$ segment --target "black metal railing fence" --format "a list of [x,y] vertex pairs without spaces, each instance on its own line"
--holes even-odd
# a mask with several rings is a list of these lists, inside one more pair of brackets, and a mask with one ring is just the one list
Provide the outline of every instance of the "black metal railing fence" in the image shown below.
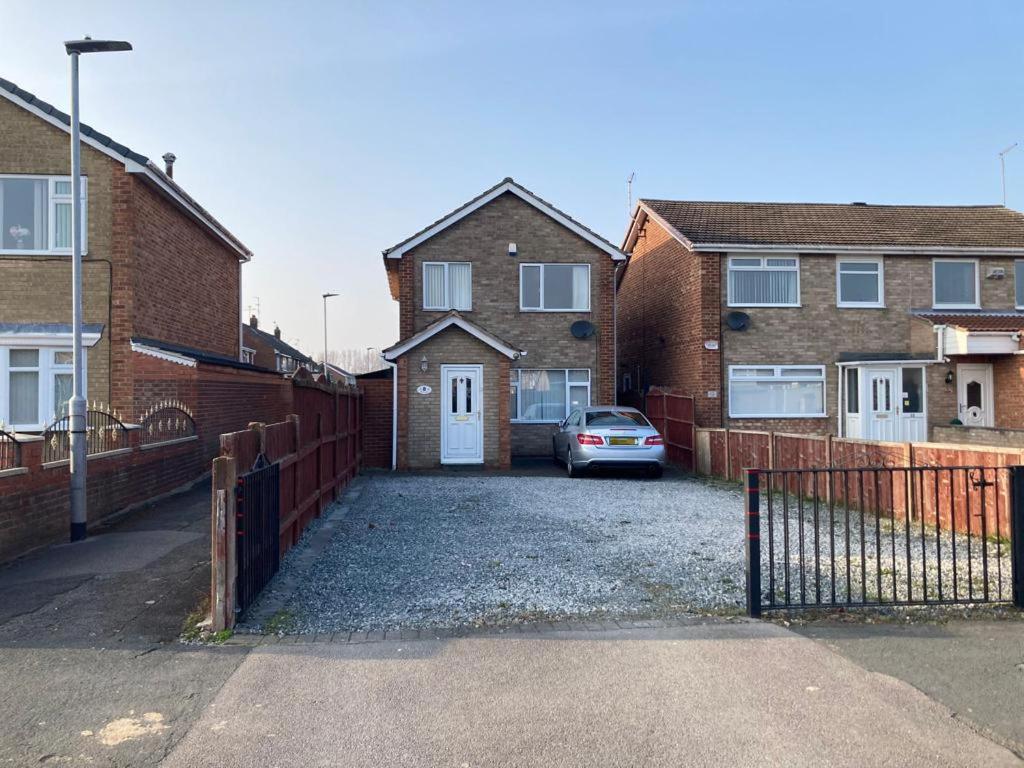
[[[87,455],[97,454],[129,447],[128,430],[118,417],[108,411],[97,409],[88,409],[86,413],[86,435]],[[43,432],[43,463],[70,459],[71,438],[70,427],[70,416],[65,414],[56,418]]]
[[260,453],[251,471],[238,477],[236,488],[237,584],[236,591],[236,603],[239,613],[248,608],[278,570],[280,562],[280,466],[277,462],[271,463]]
[[747,537],[747,613],[758,617],[762,610],[1015,602],[1024,608],[1024,468],[965,466],[957,467],[887,467],[745,470]]

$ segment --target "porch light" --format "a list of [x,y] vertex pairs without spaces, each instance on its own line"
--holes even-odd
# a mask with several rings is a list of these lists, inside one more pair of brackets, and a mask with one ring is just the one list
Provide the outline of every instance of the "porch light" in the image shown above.
[[427,372],[428,368],[428,360],[426,356],[427,355],[423,355],[420,362],[420,368],[421,372]]
[[950,368],[947,372],[944,379],[946,384],[949,385],[954,382],[954,373]]

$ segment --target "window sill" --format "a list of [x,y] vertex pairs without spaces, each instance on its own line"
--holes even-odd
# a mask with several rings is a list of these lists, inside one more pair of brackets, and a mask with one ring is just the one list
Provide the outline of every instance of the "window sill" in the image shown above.
[[730,413],[728,418],[737,420],[748,419],[778,419],[783,420],[806,419],[825,419],[829,418],[828,414],[796,414],[790,415],[768,414],[748,414],[738,415]]
[[426,307],[422,307],[420,311],[427,312],[432,312],[436,313],[456,311],[461,313],[465,313],[472,312],[472,309],[459,309],[451,307],[439,308]]
[[545,420],[541,421],[529,420],[523,420],[511,419],[510,424],[531,425],[557,425],[561,423],[561,420]]
[[733,308],[802,308],[802,304],[741,304],[727,303],[726,307]]
[[[56,251],[22,250],[0,250],[0,257],[16,257],[31,256],[54,257],[71,257],[72,253],[70,249],[66,250]],[[89,254],[85,251],[82,252],[83,258]]]
[[886,305],[882,304],[866,303],[837,303],[837,308],[844,309],[885,309]]
[[981,304],[967,305],[955,305],[951,304],[945,305],[932,304],[931,310],[936,312],[955,310],[981,310]]
[[560,314],[588,314],[593,310],[589,309],[549,309],[527,308],[520,307],[520,313],[537,313]]

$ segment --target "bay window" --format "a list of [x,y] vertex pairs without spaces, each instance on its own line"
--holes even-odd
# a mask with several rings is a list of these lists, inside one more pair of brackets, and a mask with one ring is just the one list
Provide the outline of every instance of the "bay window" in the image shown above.
[[735,418],[780,418],[825,417],[825,366],[792,365],[786,366],[729,366],[729,416]]
[[457,310],[470,311],[472,306],[472,267],[470,262],[424,262],[423,267],[423,310]]
[[513,369],[510,373],[510,417],[512,421],[523,422],[554,423],[560,422],[574,409],[588,406],[590,402],[590,369]]
[[[29,255],[36,254],[70,253],[72,245],[72,181],[67,177],[12,175],[0,175],[0,253]],[[83,242],[83,254],[86,250],[87,196],[87,179],[81,178],[81,207]]]
[[590,266],[586,264],[520,264],[520,311],[590,311]]
[[73,358],[71,349],[0,347],[0,421],[12,428],[24,431],[39,431],[49,425],[54,419],[67,414],[67,402],[72,393],[73,369]]
[[978,262],[973,259],[934,259],[933,264],[933,307],[938,308],[963,309],[980,309]]
[[749,306],[800,307],[799,273],[799,259],[795,256],[736,256],[728,258],[727,277],[727,301],[729,306]]

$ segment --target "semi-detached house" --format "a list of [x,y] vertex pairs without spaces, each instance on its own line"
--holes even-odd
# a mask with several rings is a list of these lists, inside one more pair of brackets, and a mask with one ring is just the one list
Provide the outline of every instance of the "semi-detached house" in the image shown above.
[[[90,127],[82,125],[83,290],[86,398],[111,405],[126,418],[135,419],[160,399],[192,400],[178,381],[196,368],[197,362],[241,367],[240,270],[252,253],[172,178],[171,156],[166,169]],[[68,115],[7,80],[0,79],[0,422],[21,432],[41,431],[63,410],[71,389],[71,189]]]
[[383,252],[392,297],[399,302],[400,340],[383,354],[394,367],[394,462],[400,469],[465,463],[507,468],[513,455],[550,455],[553,431],[574,407],[614,401],[614,272],[626,258],[619,249],[508,177],[416,234]]
[[937,426],[962,425],[981,428],[1024,428],[1024,371],[1020,340],[1024,322],[1024,215],[1001,206],[930,206],[703,202],[648,199],[637,204],[622,248],[631,255],[618,286],[619,383],[623,398],[640,399],[649,385],[667,386],[694,397],[697,422],[703,426],[842,435],[857,438],[909,441],[929,440]]

